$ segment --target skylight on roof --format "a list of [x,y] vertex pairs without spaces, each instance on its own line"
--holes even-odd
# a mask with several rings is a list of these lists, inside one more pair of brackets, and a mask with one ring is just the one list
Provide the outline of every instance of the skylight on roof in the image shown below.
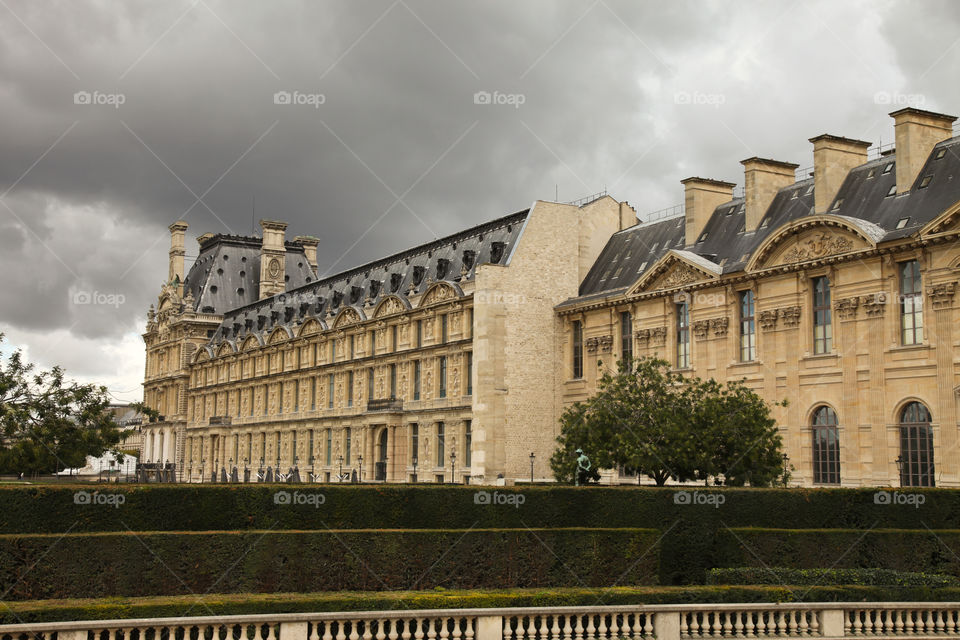
[[870,169],[867,176],[866,175],[866,179],[872,179],[875,177],[876,173],[876,167]]
[[760,229],[764,229],[767,228],[769,224],[769,220],[765,218],[762,222],[759,227]]
[[637,273],[639,274],[643,272],[649,262],[645,261],[638,267]]
[[614,272],[613,278],[619,278],[622,272],[623,268],[622,265],[621,267],[619,267],[615,273]]
[[890,187],[890,188],[885,196],[885,197],[889,197],[895,195],[897,190],[897,185],[895,184]]
[[659,244],[659,242],[655,242],[650,248],[650,252],[655,252]]
[[934,158],[936,160],[942,159],[945,155],[947,150],[946,148],[941,148],[937,153]]
[[908,224],[910,217],[906,217],[904,218],[899,219],[896,225],[896,229],[902,229]]
[[738,210],[738,213],[742,213],[745,209],[745,204],[741,204]]
[[891,162],[887,163],[882,172],[882,174],[887,175],[885,174],[891,173],[890,172],[894,166],[895,162]]
[[797,199],[799,196],[799,192],[798,190],[794,190],[791,196],[790,200]]
[[927,175],[922,178],[920,183],[918,186],[919,189],[923,189],[927,187],[930,183],[932,179],[933,175]]
[[839,210],[842,205],[843,201],[843,198],[838,198],[834,203],[831,209],[831,211],[835,211]]
[[814,185],[812,184],[808,186],[808,187],[804,193],[804,195],[809,195],[813,192],[814,188]]
[[698,242],[702,242],[706,240],[708,236],[708,231],[707,233],[706,231],[702,233],[698,240]]

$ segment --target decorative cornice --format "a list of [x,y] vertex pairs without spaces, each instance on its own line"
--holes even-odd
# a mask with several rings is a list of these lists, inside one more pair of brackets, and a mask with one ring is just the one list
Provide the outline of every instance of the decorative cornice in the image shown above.
[[653,341],[655,346],[662,346],[665,344],[667,331],[666,327],[662,327],[653,328],[651,332],[651,337]]
[[883,316],[888,301],[886,294],[882,293],[860,296],[860,303],[864,310],[868,318]]

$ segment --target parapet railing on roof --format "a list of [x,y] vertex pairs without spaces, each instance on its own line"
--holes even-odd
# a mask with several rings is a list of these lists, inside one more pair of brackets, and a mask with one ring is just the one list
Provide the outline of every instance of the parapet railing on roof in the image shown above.
[[868,160],[875,160],[881,157],[884,152],[891,150],[895,148],[895,142],[885,143],[887,144],[880,143],[867,149]]
[[956,120],[958,121],[954,121],[953,126],[953,132],[954,136],[960,136],[960,119]]
[[797,182],[805,180],[811,177],[815,168],[811,165],[806,167],[799,168],[795,170],[795,181]]
[[733,199],[741,198],[745,198],[745,187],[742,185],[736,185],[733,190]]
[[683,216],[685,213],[685,204],[678,204],[678,205],[655,211],[640,216],[641,222],[650,222]]
[[578,207],[608,195],[607,190],[605,189],[601,191],[572,201],[564,203],[571,205],[578,206]]

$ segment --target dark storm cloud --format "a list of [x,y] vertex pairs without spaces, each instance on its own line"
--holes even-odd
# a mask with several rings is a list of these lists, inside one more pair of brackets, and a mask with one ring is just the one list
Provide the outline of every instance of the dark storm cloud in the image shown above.
[[[47,3],[7,0],[0,8],[0,106],[5,120],[0,162],[0,271],[13,275],[0,290],[1,323],[28,331],[66,329],[73,335],[109,341],[137,329],[166,272],[167,224],[182,217],[190,223],[190,238],[207,231],[250,233],[252,215],[289,221],[288,235],[319,235],[321,270],[341,269],[527,206],[536,198],[569,200],[607,187],[642,213],[680,201],[679,179],[694,174],[740,181],[742,157],[760,155],[809,164],[809,137],[824,132],[874,139],[892,134],[884,105],[874,104],[877,92],[921,92],[947,112],[960,107],[952,79],[960,49],[952,44],[957,12],[949,3],[928,5],[811,3],[483,2],[315,2]],[[121,306],[75,304],[77,292],[123,295]],[[500,96],[508,104],[475,104],[478,91]],[[278,91],[300,97],[304,104],[275,104]],[[75,104],[79,92],[104,104]]]

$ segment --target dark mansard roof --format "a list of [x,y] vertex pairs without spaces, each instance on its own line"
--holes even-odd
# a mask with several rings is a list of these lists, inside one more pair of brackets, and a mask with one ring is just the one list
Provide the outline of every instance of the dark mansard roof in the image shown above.
[[[287,292],[257,301],[257,290],[251,293],[251,302],[224,311],[224,318],[211,340],[211,345],[217,345],[225,340],[236,341],[252,334],[265,336],[278,326],[290,328],[313,317],[323,323],[344,308],[353,307],[363,319],[385,296],[396,295],[408,305],[407,297],[423,293],[433,282],[444,281],[458,283],[474,280],[476,266],[484,263],[507,264],[529,212],[524,210],[370,263],[311,282],[288,288]],[[291,262],[296,273],[298,259],[292,259],[288,242],[287,273],[291,275]]]
[[[579,297],[562,304],[566,305],[623,293],[670,249],[688,251],[715,263],[724,274],[743,270],[753,253],[763,241],[785,224],[814,213],[814,180],[809,178],[780,189],[755,231],[745,232],[744,198],[737,198],[717,207],[695,244],[685,245],[684,217],[679,217],[637,225],[613,235],[581,284]],[[960,137],[954,137],[935,146],[909,192],[899,195],[888,195],[896,182],[895,153],[890,153],[850,170],[827,213],[852,218],[878,232],[877,242],[896,239],[914,234],[960,198]]]

